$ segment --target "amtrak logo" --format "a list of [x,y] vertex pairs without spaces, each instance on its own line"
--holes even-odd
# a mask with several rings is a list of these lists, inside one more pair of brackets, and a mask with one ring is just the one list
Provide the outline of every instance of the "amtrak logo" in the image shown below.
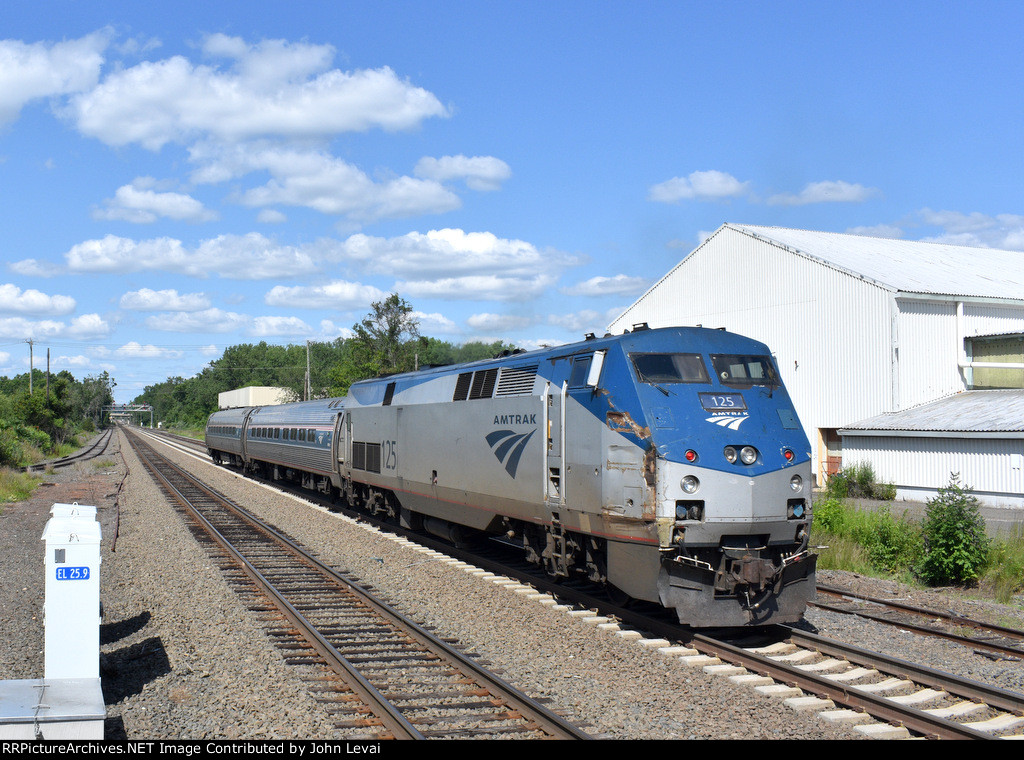
[[706,419],[706,421],[736,431],[744,420],[748,419],[749,415],[740,416],[724,415],[715,415]]
[[536,431],[535,429],[527,433],[516,433],[511,430],[498,430],[487,435],[486,440],[496,457],[504,466],[509,475],[515,478],[520,459],[527,444]]

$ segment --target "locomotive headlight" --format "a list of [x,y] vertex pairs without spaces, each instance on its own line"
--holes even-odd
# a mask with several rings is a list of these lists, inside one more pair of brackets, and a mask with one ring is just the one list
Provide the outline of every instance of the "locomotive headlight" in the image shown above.
[[744,465],[751,465],[756,461],[758,454],[757,450],[750,446],[744,446],[740,451],[740,459]]
[[799,475],[793,475],[790,481],[790,486],[793,491],[798,492],[802,490],[803,486],[803,478]]
[[731,464],[735,463],[738,457],[737,452],[735,448],[731,446],[727,446],[724,450],[724,455],[727,461]]
[[688,475],[683,477],[680,484],[683,491],[689,494],[693,494],[699,489],[700,483],[698,478],[692,475]]

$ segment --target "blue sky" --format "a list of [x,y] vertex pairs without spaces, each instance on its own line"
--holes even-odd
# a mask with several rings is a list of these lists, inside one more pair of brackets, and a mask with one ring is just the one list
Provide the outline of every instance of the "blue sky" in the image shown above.
[[301,343],[344,336],[375,302],[396,291],[415,307],[423,334],[455,342],[502,339],[524,347],[568,342],[604,329],[617,314],[721,224],[735,222],[940,241],[1024,251],[1024,58],[1019,51],[1024,5],[1016,2],[294,2],[61,2],[5,0],[0,36],[0,375],[26,372],[32,338],[36,365],[78,375],[112,374],[117,402],[131,401],[146,385],[195,373],[231,345],[247,342]]

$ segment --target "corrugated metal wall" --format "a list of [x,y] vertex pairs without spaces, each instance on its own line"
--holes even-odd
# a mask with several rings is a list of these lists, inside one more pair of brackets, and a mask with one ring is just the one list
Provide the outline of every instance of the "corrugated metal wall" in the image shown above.
[[956,303],[933,300],[925,301],[898,299],[899,314],[898,333],[899,356],[898,360],[899,396],[893,412],[964,390],[966,386],[958,365]]
[[958,473],[962,485],[971,487],[982,500],[997,505],[1022,505],[1024,501],[1024,439],[911,437],[895,436],[844,436],[843,464],[845,469],[860,462],[870,462],[879,481],[895,483],[898,488],[932,491],[949,483],[951,473]]
[[967,302],[964,308],[964,332],[967,337],[983,335],[993,335],[1024,332],[1024,316],[1019,306],[977,303]]

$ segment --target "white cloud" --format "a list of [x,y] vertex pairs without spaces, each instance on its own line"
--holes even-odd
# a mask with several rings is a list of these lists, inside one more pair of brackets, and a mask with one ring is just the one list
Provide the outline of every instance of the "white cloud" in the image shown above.
[[345,311],[360,308],[369,307],[372,303],[386,299],[388,294],[372,286],[343,281],[333,281],[324,285],[314,286],[275,286],[265,296],[265,303],[269,305],[290,308],[309,308]]
[[138,178],[130,185],[124,185],[115,192],[115,198],[105,200],[106,208],[94,210],[93,217],[102,220],[118,220],[136,223],[151,223],[163,218],[192,222],[203,222],[215,220],[220,217],[217,213],[205,208],[202,203],[186,194],[171,192],[157,192],[151,189],[152,178]]
[[620,274],[613,277],[596,276],[574,286],[562,289],[563,293],[570,295],[595,296],[620,295],[628,295],[642,293],[650,282],[645,278]]
[[415,297],[434,298],[449,300],[489,300],[515,302],[529,301],[537,298],[555,282],[555,277],[549,274],[540,273],[530,276],[511,276],[479,275],[422,280],[409,280],[396,282],[395,289],[399,292]]
[[[989,215],[978,212],[940,211],[924,208],[917,212],[905,222],[905,227],[910,228],[924,226],[936,228],[937,232],[916,237],[919,241],[976,247],[1024,251],[1024,214],[1003,214]],[[852,233],[894,238],[906,238],[909,234],[906,229],[893,225],[878,225],[873,227],[859,227],[851,229]]]
[[439,229],[425,233],[413,232],[394,238],[383,238],[357,234],[347,239],[339,250],[346,260],[360,263],[372,272],[412,277],[440,277],[458,275],[490,275],[494,277],[530,278],[577,264],[575,259],[556,251],[542,251],[522,240],[500,238],[489,232],[468,233],[458,229]]
[[23,291],[18,287],[10,283],[0,285],[0,311],[53,316],[67,315],[75,310],[76,302],[74,298],[62,295],[47,295],[37,290],[31,289]]
[[747,193],[750,182],[741,182],[731,175],[720,171],[711,170],[707,171],[695,171],[687,177],[676,177],[653,186],[649,189],[648,200],[666,203],[674,203],[684,200],[719,200],[738,197]]
[[316,246],[305,249],[280,245],[257,233],[242,235],[223,235],[202,242],[193,250],[187,249],[181,241],[166,237],[140,241],[109,235],[104,238],[85,241],[72,247],[65,255],[69,270],[75,273],[121,273],[145,271],[166,271],[200,277],[216,274],[228,279],[253,280],[280,277],[293,277],[315,272],[317,268],[314,258]]
[[201,311],[186,313],[179,312],[155,315],[146,319],[145,323],[148,328],[161,331],[187,333],[224,333],[247,329],[252,322],[248,316],[233,312],[226,312],[217,308],[213,308]]
[[488,313],[472,314],[467,320],[467,325],[477,332],[501,333],[526,328],[535,323],[535,319],[531,317]]
[[766,201],[770,205],[780,205],[793,206],[820,203],[861,203],[880,194],[878,189],[838,180],[809,183],[799,194],[785,193],[772,196]]
[[249,330],[249,334],[259,337],[286,336],[303,336],[312,334],[313,330],[303,321],[296,317],[270,316],[261,316],[255,318]]
[[592,333],[603,336],[606,326],[622,313],[624,307],[615,307],[604,311],[584,310],[573,313],[553,315],[549,316],[547,320],[549,324],[558,326],[568,331],[581,334]]
[[180,294],[174,289],[156,291],[146,288],[138,290],[126,293],[121,297],[119,306],[123,309],[139,311],[171,311],[186,312],[199,311],[210,307],[209,297],[202,293]]
[[434,333],[451,334],[457,334],[461,332],[454,321],[439,313],[426,313],[417,311],[413,311],[411,315],[419,324],[421,333],[436,334]]
[[460,154],[456,156],[445,156],[440,158],[424,157],[417,163],[414,172],[417,176],[443,182],[455,179],[464,179],[468,188],[479,191],[492,191],[500,189],[501,185],[511,174],[510,167],[504,161],[490,156],[468,157]]
[[441,229],[424,233],[414,232],[394,238],[382,238],[356,234],[347,239],[336,254],[346,262],[360,264],[367,272],[406,278],[395,286],[398,291],[411,296],[464,300],[524,301],[535,298],[554,283],[562,270],[577,263],[576,259],[560,252],[548,250],[542,251],[522,240],[502,239],[488,232],[468,233],[458,229]]
[[45,339],[69,336],[70,332],[69,326],[65,323],[53,320],[32,320],[21,317],[11,317],[7,318],[0,318],[0,338],[20,341],[30,339],[41,340]]
[[60,274],[60,268],[56,267],[51,263],[34,259],[26,259],[8,264],[8,268],[12,271],[23,276],[42,277],[46,278]]
[[262,186],[250,189],[241,194],[240,202],[253,208],[277,205],[307,207],[325,214],[349,217],[359,223],[431,213],[442,213],[459,208],[461,204],[459,197],[436,181],[403,176],[375,181],[355,166],[322,152],[263,147],[234,152],[218,158],[206,152],[193,151],[194,160],[210,159],[201,171],[194,175],[195,180],[220,179],[254,171],[267,171],[272,179]]
[[926,208],[920,211],[919,215],[925,224],[939,227],[943,230],[940,234],[923,239],[932,242],[938,242],[979,247],[987,247],[1008,250],[1024,250],[1024,215],[1010,214],[985,215],[978,212],[968,213],[945,211],[935,211]]
[[94,86],[98,81],[103,60],[103,53],[109,42],[109,32],[100,31],[78,39],[51,44],[41,43],[28,44],[10,39],[0,41],[0,125],[14,121],[25,104],[33,100],[84,91]]
[[75,356],[59,356],[55,357],[52,363],[52,367],[56,372],[62,367],[86,368],[92,366],[92,359],[83,355]]
[[269,224],[280,224],[287,221],[286,215],[278,210],[269,208],[260,210],[257,215],[257,221]]
[[78,339],[92,339],[104,337],[110,334],[111,328],[109,324],[97,314],[87,314],[73,318],[66,332],[66,336]]
[[215,34],[206,40],[205,51],[209,56],[228,57],[232,65],[228,71],[209,65],[196,65],[180,55],[115,71],[94,89],[73,98],[68,112],[82,132],[112,145],[138,144],[155,151],[168,142],[187,143],[207,137],[230,141],[266,136],[280,136],[292,138],[327,137],[346,132],[379,128],[390,131],[412,129],[428,118],[447,116],[447,111],[433,94],[404,80],[388,67],[348,72],[328,68],[335,52],[330,47],[274,40],[251,45],[240,39]]
[[180,358],[183,356],[183,352],[179,350],[175,350],[157,346],[151,344],[143,345],[135,341],[130,341],[120,347],[114,352],[116,356],[123,358],[159,359]]
[[331,341],[339,337],[346,339],[354,337],[355,333],[349,327],[343,326],[339,326],[332,321],[327,319],[319,321],[320,335],[323,340]]

